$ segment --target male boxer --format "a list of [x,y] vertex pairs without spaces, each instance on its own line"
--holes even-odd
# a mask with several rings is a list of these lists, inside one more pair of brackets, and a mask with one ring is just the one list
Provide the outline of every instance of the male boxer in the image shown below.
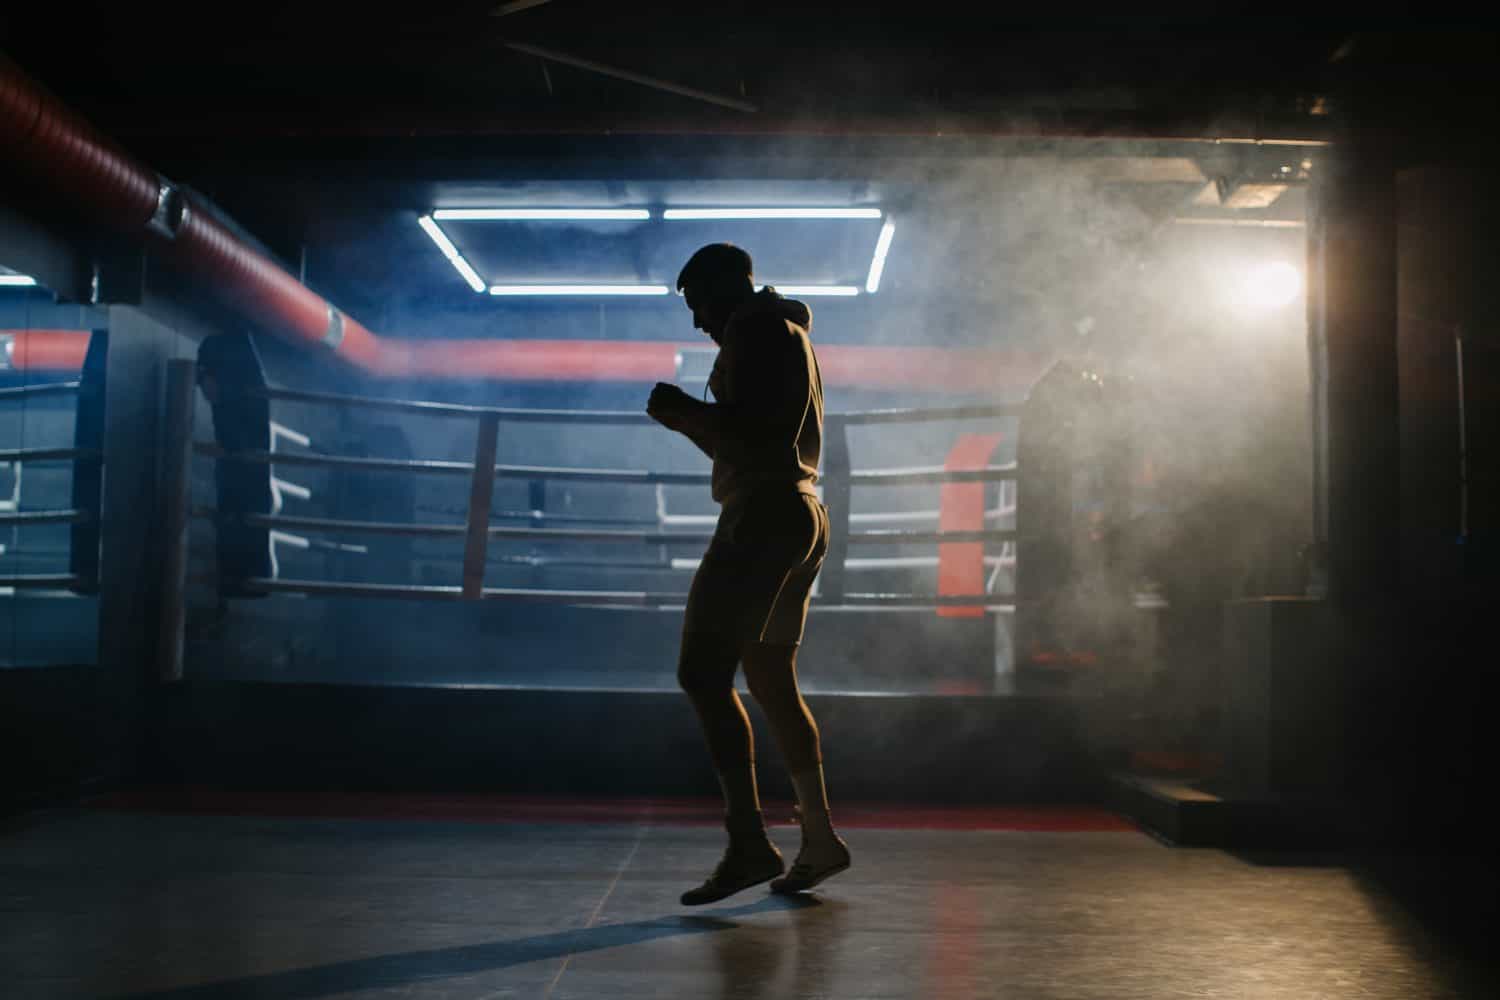
[[[683,433],[712,459],[712,498],[722,506],[716,530],[692,583],[685,613],[677,677],[698,714],[725,799],[729,848],[704,884],[683,894],[684,905],[708,904],[767,880],[773,892],[788,894],[806,890],[850,866],[850,851],[831,825],[825,788],[818,728],[798,688],[795,662],[806,619],[811,587],[828,549],[829,515],[815,492],[823,419],[822,382],[809,337],[810,310],[768,288],[755,292],[752,260],[743,249],[723,243],[701,247],[683,267],[676,284],[700,329],[720,347],[708,384],[716,402],[700,402],[672,384],[655,385],[646,412],[664,426]],[[757,795],[752,728],[734,686],[735,671],[742,663],[750,691],[767,716],[795,786],[802,826],[802,847],[789,873],[766,832]]]

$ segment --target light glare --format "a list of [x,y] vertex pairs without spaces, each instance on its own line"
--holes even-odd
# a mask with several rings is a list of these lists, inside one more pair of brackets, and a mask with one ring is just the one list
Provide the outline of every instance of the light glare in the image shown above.
[[1273,309],[1289,305],[1302,291],[1302,279],[1300,271],[1293,265],[1283,260],[1259,265],[1246,276],[1242,290],[1242,296],[1246,303],[1254,308]]
[[0,274],[0,287],[32,287],[36,285],[35,279],[27,275],[13,274]]

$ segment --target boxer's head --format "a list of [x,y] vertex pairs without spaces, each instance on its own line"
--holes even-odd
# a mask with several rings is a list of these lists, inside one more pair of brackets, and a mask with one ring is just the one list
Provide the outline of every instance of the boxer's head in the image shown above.
[[676,287],[684,296],[687,305],[693,314],[695,327],[703,331],[717,342],[730,318],[743,302],[754,294],[752,259],[743,249],[728,243],[717,243],[702,247],[686,262],[677,279]]

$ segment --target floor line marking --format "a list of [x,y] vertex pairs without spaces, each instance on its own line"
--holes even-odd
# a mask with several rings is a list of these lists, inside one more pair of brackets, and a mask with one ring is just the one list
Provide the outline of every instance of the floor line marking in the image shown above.
[[[628,854],[615,873],[614,877],[584,925],[585,930],[594,926],[605,905],[615,889],[624,873],[638,852],[649,827],[649,823],[643,823],[638,827],[635,840]],[[555,988],[562,977],[575,953],[569,953],[563,960],[556,974],[544,994],[544,1000],[552,995]]]

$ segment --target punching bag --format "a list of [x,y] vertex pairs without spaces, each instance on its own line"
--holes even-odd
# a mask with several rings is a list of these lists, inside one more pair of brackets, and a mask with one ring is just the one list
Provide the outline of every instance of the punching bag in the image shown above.
[[[215,441],[225,452],[270,451],[269,400],[251,393],[266,387],[263,367],[250,335],[241,333],[211,335],[200,344],[198,355],[199,382],[212,407]],[[247,514],[268,514],[271,509],[270,464],[263,462],[242,462],[220,458],[215,468],[218,584],[221,596],[260,596],[245,586],[246,579],[272,576],[268,528],[246,523]]]

